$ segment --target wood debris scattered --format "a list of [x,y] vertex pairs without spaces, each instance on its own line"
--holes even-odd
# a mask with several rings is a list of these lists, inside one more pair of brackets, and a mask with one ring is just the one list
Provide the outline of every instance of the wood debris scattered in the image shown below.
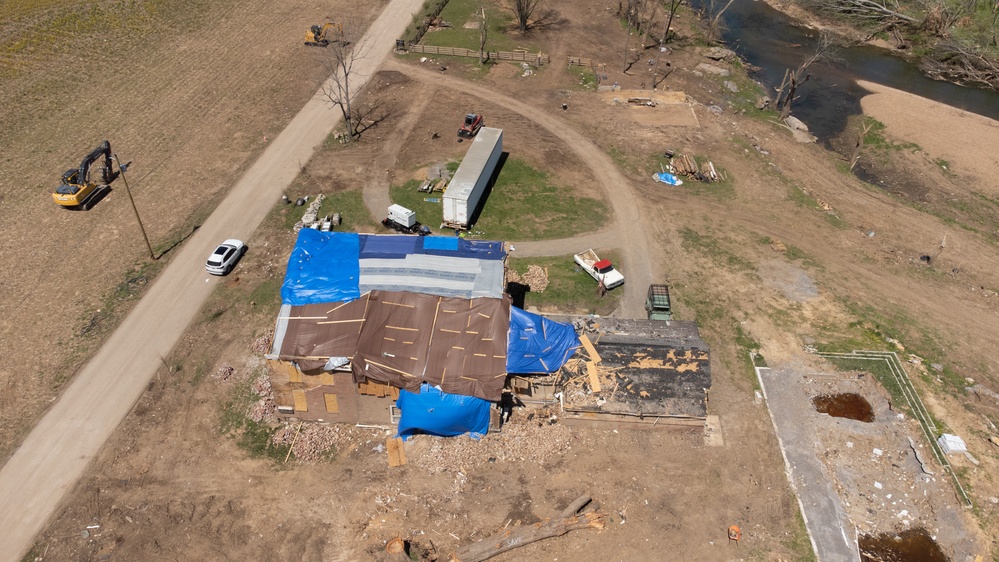
[[530,525],[520,525],[502,530],[490,537],[460,548],[454,553],[453,560],[464,562],[480,562],[522,546],[545,539],[564,535],[570,531],[584,528],[603,529],[605,525],[604,515],[597,511],[600,506],[587,495],[582,495],[574,501],[555,519],[546,518],[543,522]]
[[543,293],[549,284],[549,279],[547,269],[532,263],[528,268],[527,272],[522,275],[513,270],[508,270],[507,278],[509,283],[520,283],[528,286],[531,292],[538,293]]

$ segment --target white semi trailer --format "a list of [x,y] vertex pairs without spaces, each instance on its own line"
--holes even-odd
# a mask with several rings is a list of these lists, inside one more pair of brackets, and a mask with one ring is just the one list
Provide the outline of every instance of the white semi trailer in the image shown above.
[[442,198],[443,208],[443,226],[460,230],[467,230],[471,225],[470,221],[479,205],[493,175],[502,153],[502,129],[483,127],[475,137],[459,167],[454,174]]

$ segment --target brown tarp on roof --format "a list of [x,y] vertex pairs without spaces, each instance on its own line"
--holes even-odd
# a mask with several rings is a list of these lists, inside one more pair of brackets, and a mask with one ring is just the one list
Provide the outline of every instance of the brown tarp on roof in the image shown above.
[[364,324],[364,316],[369,294],[365,294],[353,301],[337,303],[322,303],[291,307],[291,311],[287,319],[287,329],[278,355],[279,359],[297,361],[301,369],[306,371],[320,368],[325,365],[329,357],[352,357],[357,347],[357,343]]
[[352,370],[358,382],[369,379],[417,392],[422,381],[438,386],[446,393],[474,396],[492,401],[500,400],[506,373],[506,354],[510,299],[479,298],[463,299],[404,292],[371,291],[366,320],[352,363]]

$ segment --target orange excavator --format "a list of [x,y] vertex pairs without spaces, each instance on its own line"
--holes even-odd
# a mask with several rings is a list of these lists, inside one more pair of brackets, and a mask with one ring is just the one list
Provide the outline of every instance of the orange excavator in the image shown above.
[[326,47],[332,42],[343,42],[343,32],[341,24],[336,22],[327,22],[320,25],[312,25],[305,35],[305,46],[311,46]]
[[[67,170],[62,176],[61,183],[52,194],[55,203],[69,209],[82,209],[87,210],[96,199],[118,176],[120,172],[113,169],[111,148],[109,142],[106,140],[83,159],[79,167]],[[91,181],[91,173],[95,163],[100,163],[100,181]]]

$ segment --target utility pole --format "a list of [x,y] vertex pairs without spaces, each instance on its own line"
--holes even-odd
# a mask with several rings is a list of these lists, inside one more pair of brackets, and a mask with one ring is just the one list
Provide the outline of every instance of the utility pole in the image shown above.
[[149,252],[150,258],[155,261],[157,258],[154,253],[143,225],[140,216],[129,188],[125,174],[128,164],[122,165],[116,154],[112,154],[114,160],[118,163],[121,177],[124,183],[128,197],[136,217],[138,224],[143,236]]

